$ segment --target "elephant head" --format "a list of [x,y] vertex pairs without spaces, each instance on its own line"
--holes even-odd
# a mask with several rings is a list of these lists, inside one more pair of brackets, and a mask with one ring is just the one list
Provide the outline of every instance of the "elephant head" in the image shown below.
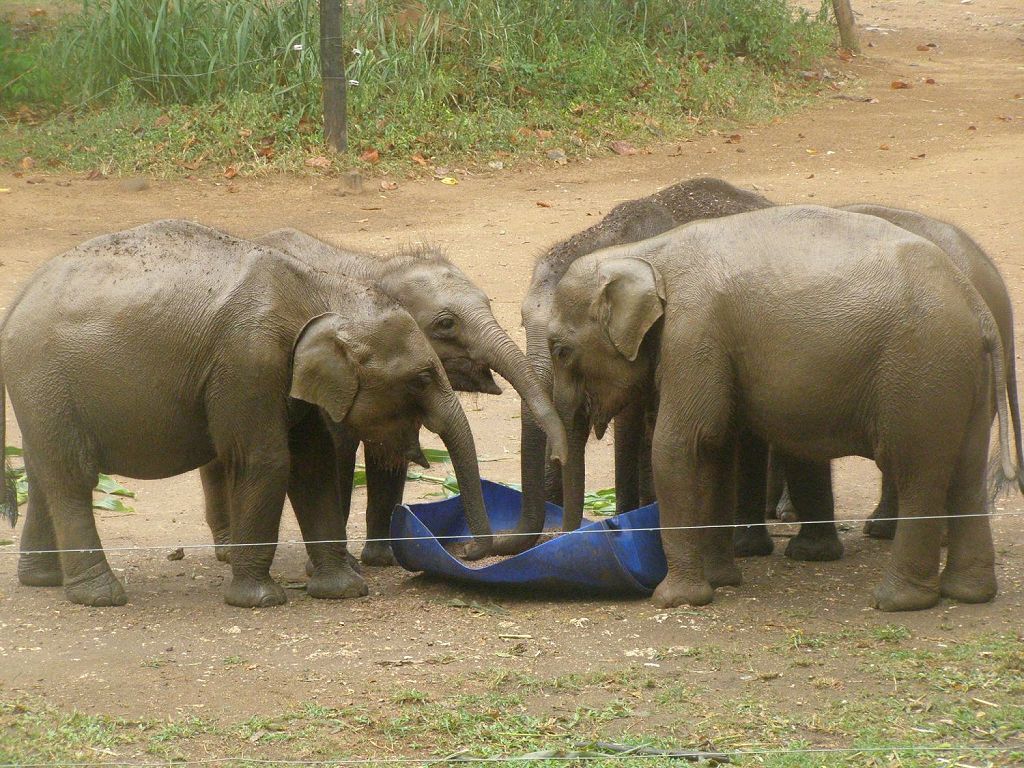
[[466,275],[441,254],[431,249],[417,249],[384,257],[338,249],[303,232],[287,229],[268,233],[259,240],[325,271],[335,271],[371,283],[400,304],[414,319],[433,347],[455,390],[498,394],[502,391],[492,377],[492,369],[504,377],[519,394],[551,441],[553,456],[560,461],[565,455],[565,435],[548,393],[538,380],[524,354],[497,321],[491,310],[489,298]]
[[426,464],[417,438],[421,425],[440,436],[448,450],[458,480],[470,529],[476,537],[464,555],[471,559],[486,555],[491,550],[490,527],[483,501],[474,442],[468,421],[433,349],[411,317],[389,301],[372,323],[358,323],[334,313],[325,313],[309,320],[294,343],[290,397],[319,406],[330,420],[351,430],[376,456],[400,464],[408,460]]
[[[644,259],[632,256],[604,258],[592,256],[576,261],[556,287],[548,329],[548,340],[553,367],[553,394],[556,408],[570,435],[579,431],[581,414],[585,414],[598,438],[602,437],[610,421],[627,405],[644,396],[656,363],[657,332],[664,314],[666,294],[664,282],[655,267]],[[583,451],[572,450],[563,467],[564,528],[578,528],[582,515],[584,493],[583,484]]]

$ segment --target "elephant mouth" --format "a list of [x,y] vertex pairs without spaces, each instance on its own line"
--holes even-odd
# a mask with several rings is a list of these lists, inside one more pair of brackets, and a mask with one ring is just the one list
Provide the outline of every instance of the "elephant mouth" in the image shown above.
[[476,392],[488,394],[501,394],[502,390],[494,380],[491,368],[487,363],[478,362],[466,357],[453,357],[442,360],[445,371],[453,390],[465,392]]

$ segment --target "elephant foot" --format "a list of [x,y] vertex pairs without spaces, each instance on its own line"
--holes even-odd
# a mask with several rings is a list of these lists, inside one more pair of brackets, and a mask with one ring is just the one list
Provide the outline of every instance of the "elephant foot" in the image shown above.
[[341,599],[367,596],[368,588],[363,578],[346,563],[342,566],[329,569],[322,567],[312,575],[307,584],[306,591],[311,597],[321,599]]
[[790,539],[785,551],[785,555],[793,560],[802,561],[819,562],[839,560],[843,556],[844,548],[834,529],[829,536],[819,534],[814,536],[806,535],[802,531]]
[[[363,573],[362,567],[358,560],[346,549],[345,554],[347,565],[353,569],[357,575]],[[315,572],[315,567],[311,559],[307,557],[305,565],[305,573],[307,577],[312,577]]]
[[997,593],[997,585],[994,571],[990,568],[981,568],[974,572],[957,572],[951,573],[948,568],[942,574],[940,580],[940,590],[941,596],[966,603],[982,603],[991,601]]
[[475,561],[494,554],[493,543],[493,538],[488,536],[474,538],[468,541],[459,543],[453,546],[450,551],[460,559],[468,561]]
[[270,578],[258,579],[251,577],[234,575],[225,595],[225,602],[230,605],[244,608],[281,606],[287,602],[287,597],[284,589]]
[[54,553],[21,554],[18,564],[18,580],[23,586],[40,587],[54,587],[63,585],[63,575],[58,554]]
[[390,543],[386,541],[371,541],[365,543],[360,556],[360,560],[364,565],[378,567],[389,567],[396,566],[397,562]]
[[864,535],[872,538],[892,540],[895,536],[897,520],[892,517],[885,505],[880,503],[876,508],[869,519],[864,523],[863,530]]
[[521,554],[535,545],[539,538],[539,534],[533,535],[499,535],[495,537],[492,554],[505,556]]
[[767,527],[763,525],[755,525],[735,529],[733,536],[734,556],[741,557],[768,556],[773,552],[774,544],[768,533]]
[[105,561],[100,561],[78,574],[64,580],[65,593],[68,600],[73,603],[95,607],[121,606],[127,604],[127,595],[122,585],[114,575]]
[[893,574],[887,574],[886,578],[874,591],[874,607],[880,610],[889,612],[919,610],[930,608],[937,604],[940,598],[940,593],[938,587],[897,577]]
[[706,578],[713,588],[728,586],[738,586],[742,584],[742,574],[739,568],[735,563],[730,561],[721,563],[710,564],[705,563],[704,569]]
[[709,582],[684,582],[666,577],[657,587],[652,597],[653,602],[658,606],[664,608],[676,607],[682,605],[702,606],[712,602],[714,595],[714,589]]

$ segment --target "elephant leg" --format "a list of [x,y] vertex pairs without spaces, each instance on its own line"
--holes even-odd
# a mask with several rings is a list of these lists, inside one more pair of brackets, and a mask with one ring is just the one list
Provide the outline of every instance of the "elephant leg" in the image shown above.
[[230,563],[231,550],[229,546],[231,539],[231,518],[224,466],[217,458],[200,468],[200,475],[204,493],[204,506],[205,518],[213,536],[216,559],[221,562]]
[[367,508],[366,512],[367,540],[360,555],[360,559],[364,565],[385,567],[398,565],[389,540],[391,519],[395,508],[402,503],[408,467],[406,462],[397,467],[379,460],[368,452],[366,459],[367,483]]
[[644,409],[641,401],[634,401],[614,417],[614,450],[615,474],[616,513],[620,514],[638,508],[640,504],[640,460],[641,447],[644,442]]
[[703,556],[704,576],[713,588],[725,586],[739,586],[742,582],[742,576],[734,558],[734,529],[728,526],[734,522],[737,499],[737,481],[738,447],[734,441],[732,445],[725,447],[721,452],[721,460],[717,468],[718,474],[713,487],[712,514],[713,527],[704,531]]
[[319,413],[315,413],[291,430],[289,437],[290,469],[287,492],[301,529],[313,570],[307,585],[307,594],[314,598],[333,599],[364,596],[369,593],[366,584],[350,565],[345,541],[346,533],[345,520],[341,510],[338,466],[331,437]]
[[776,452],[770,449],[768,455],[766,488],[765,519],[777,519],[782,498],[788,498],[788,493],[785,482],[785,475]]
[[653,433],[657,415],[657,406],[648,404],[645,414],[644,437],[640,447],[639,472],[639,506],[646,506],[656,501],[656,495],[654,485],[651,454]]
[[792,559],[806,561],[829,561],[841,559],[843,552],[843,545],[839,539],[834,520],[834,505],[830,462],[808,462],[796,460],[786,456],[780,456],[789,489],[801,523],[798,534],[789,541],[785,554]]
[[768,447],[764,441],[744,428],[739,436],[736,512],[736,522],[740,527],[735,528],[733,535],[735,554],[740,557],[765,556],[772,553],[774,544],[764,523],[766,498]]
[[975,418],[953,477],[948,496],[948,550],[946,564],[940,579],[940,591],[943,596],[963,602],[974,603],[987,602],[995,596],[997,589],[994,565],[994,550],[989,517],[984,515],[987,508],[987,461],[990,433],[989,420],[986,411]]
[[560,506],[563,505],[563,478],[561,468],[551,460],[546,447],[545,453],[544,472],[544,489],[545,499],[549,502]]
[[883,473],[881,495],[877,505],[870,518],[864,524],[863,533],[871,538],[886,539],[893,539],[896,531],[899,508],[895,482],[887,475]]
[[942,460],[937,455],[935,459],[921,457],[911,466],[903,468],[896,480],[903,516],[897,529],[892,548],[892,552],[882,583],[874,590],[875,606],[885,611],[918,610],[934,606],[940,598],[939,573],[941,519],[926,519],[942,513],[945,508],[947,491],[949,484],[949,472],[936,465]]
[[246,545],[235,548],[231,558],[232,580],[225,594],[225,603],[239,607],[266,607],[284,604],[287,600],[284,589],[271,578],[269,571],[275,552],[282,510],[289,483],[289,468],[287,458],[287,445],[262,447],[251,441],[240,441],[248,455],[237,459],[221,457],[226,469],[227,486],[230,498],[232,543]]
[[46,550],[57,550],[58,546],[53,524],[43,490],[36,479],[35,473],[28,471],[27,476],[29,495],[20,546],[21,550],[31,554],[21,554],[18,563],[18,578],[21,585],[39,587],[53,587],[63,585],[63,576],[59,553]]

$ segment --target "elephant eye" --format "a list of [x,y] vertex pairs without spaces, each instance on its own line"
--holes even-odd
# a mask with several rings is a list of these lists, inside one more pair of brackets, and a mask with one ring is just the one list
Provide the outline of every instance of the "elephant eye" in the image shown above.
[[433,324],[433,329],[436,331],[445,332],[449,332],[454,329],[456,321],[454,317],[450,315],[442,315],[435,320]]
[[573,350],[571,346],[561,343],[553,345],[552,350],[552,355],[554,359],[563,364],[567,364],[571,359],[573,355]]
[[409,383],[410,388],[415,391],[423,391],[429,387],[433,382],[433,377],[432,372],[428,369],[419,372],[413,376]]

